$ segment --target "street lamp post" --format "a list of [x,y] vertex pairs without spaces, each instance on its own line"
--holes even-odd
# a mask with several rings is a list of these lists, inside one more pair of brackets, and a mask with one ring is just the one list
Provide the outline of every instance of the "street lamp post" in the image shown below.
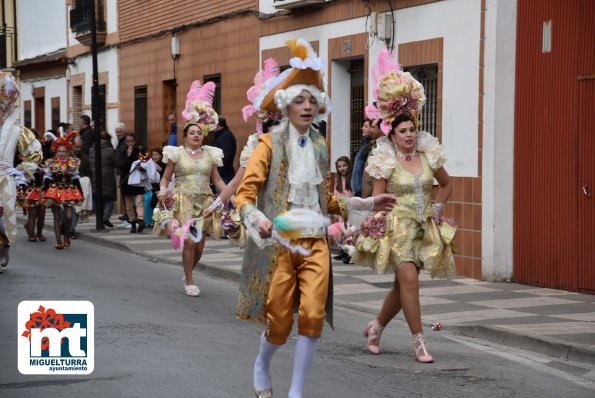
[[93,74],[92,101],[92,118],[94,122],[94,135],[95,157],[95,196],[96,232],[103,232],[105,229],[103,223],[103,212],[102,181],[102,172],[100,128],[99,92],[98,75],[97,46],[97,26],[96,17],[95,0],[88,0],[91,5],[90,9],[92,62]]

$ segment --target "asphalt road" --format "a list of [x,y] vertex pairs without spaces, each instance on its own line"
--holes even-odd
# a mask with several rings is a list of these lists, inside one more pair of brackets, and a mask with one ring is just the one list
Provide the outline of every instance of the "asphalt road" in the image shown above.
[[[248,397],[254,396],[251,385],[252,364],[258,349],[259,325],[236,320],[234,314],[237,285],[232,282],[199,275],[198,280],[202,293],[198,299],[183,295],[181,267],[151,262],[146,259],[79,241],[64,251],[54,250],[52,241],[28,243],[21,235],[17,247],[11,249],[11,262],[0,280],[0,397],[26,397],[36,395],[46,397],[81,396],[106,397]],[[335,312],[335,331],[325,329],[304,393],[308,397],[595,397],[595,363],[592,372],[578,374],[570,363],[526,352],[441,332],[426,331],[430,349],[436,360],[435,364],[420,364],[414,361],[411,338],[400,320],[386,330],[383,336],[383,353],[377,357],[368,353],[361,333],[369,315],[337,308]],[[44,376],[21,375],[17,368],[17,307],[20,300],[89,300],[95,305],[95,371],[87,376],[50,375]],[[295,337],[272,360],[272,380],[276,398],[287,396]]]

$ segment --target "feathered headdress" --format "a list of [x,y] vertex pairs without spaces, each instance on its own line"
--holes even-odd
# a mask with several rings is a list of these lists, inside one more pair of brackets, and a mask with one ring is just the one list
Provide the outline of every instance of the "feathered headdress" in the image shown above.
[[317,100],[319,107],[319,113],[324,114],[330,111],[330,105],[328,97],[324,91],[322,80],[322,70],[324,67],[324,63],[317,55],[308,41],[303,39],[290,40],[286,43],[291,50],[293,56],[290,60],[291,67],[276,77],[272,78],[267,81],[254,101],[254,107],[265,111],[276,112],[285,110],[293,98],[287,92],[290,87],[294,86],[298,86],[309,91]]
[[402,71],[398,64],[394,62],[388,50],[382,50],[379,54],[377,63],[373,68],[372,72],[374,81],[374,85],[373,96],[376,101],[376,105],[368,105],[365,109],[366,116],[371,119],[383,119],[381,129],[384,134],[388,134],[391,129],[391,123],[398,116],[402,114],[409,114],[419,123],[418,118],[426,99],[423,86],[408,72]]
[[201,86],[200,81],[196,80],[192,84],[186,98],[185,108],[182,112],[182,116],[184,121],[184,128],[192,124],[196,125],[201,129],[203,136],[207,136],[209,132],[214,130],[218,123],[218,115],[212,107],[212,103],[215,93],[216,85],[212,82],[208,82]]
[[57,149],[61,146],[65,146],[69,151],[72,147],[72,139],[78,135],[79,134],[75,131],[70,131],[66,136],[60,137],[53,141],[51,147],[53,153],[57,152]]
[[17,99],[19,95],[19,90],[15,80],[11,73],[4,72],[0,72],[0,109],[6,113],[12,108]]
[[256,129],[259,134],[262,134],[263,130],[263,124],[269,120],[281,120],[282,116],[281,112],[273,112],[259,109],[254,106],[254,102],[262,90],[268,80],[279,76],[280,71],[278,63],[272,58],[264,60],[264,68],[257,72],[254,78],[254,85],[248,89],[246,95],[251,104],[244,106],[242,110],[243,117],[245,122],[255,113],[257,114]]

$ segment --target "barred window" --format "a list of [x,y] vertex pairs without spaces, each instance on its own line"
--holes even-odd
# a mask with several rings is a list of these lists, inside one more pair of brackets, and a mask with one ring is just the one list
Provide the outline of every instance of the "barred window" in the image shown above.
[[427,131],[433,136],[437,136],[437,98],[438,76],[438,64],[427,64],[425,65],[420,65],[405,67],[404,70],[410,72],[414,78],[420,82],[424,86],[426,98],[426,102],[422,110],[422,113],[420,118],[421,124],[421,129]]
[[364,58],[352,60],[349,65],[350,81],[350,96],[349,100],[350,106],[350,154],[352,159],[354,158],[355,154],[359,149],[361,145],[362,133],[361,129],[363,124],[364,118],[365,101],[364,96]]

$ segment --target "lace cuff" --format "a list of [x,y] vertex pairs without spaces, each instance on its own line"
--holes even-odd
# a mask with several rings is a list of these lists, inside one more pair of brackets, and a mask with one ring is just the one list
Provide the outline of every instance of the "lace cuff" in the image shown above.
[[374,197],[369,197],[364,199],[357,197],[352,197],[350,198],[343,198],[339,199],[339,204],[342,214],[345,207],[346,212],[345,217],[349,223],[354,225],[357,229],[361,224],[365,218],[372,214],[374,205]]
[[246,227],[247,234],[255,243],[258,247],[262,249],[268,246],[273,244],[273,240],[270,238],[265,239],[261,238],[258,231],[259,225],[262,220],[267,219],[267,217],[255,206],[251,204],[247,204],[242,207],[240,211],[243,222]]

